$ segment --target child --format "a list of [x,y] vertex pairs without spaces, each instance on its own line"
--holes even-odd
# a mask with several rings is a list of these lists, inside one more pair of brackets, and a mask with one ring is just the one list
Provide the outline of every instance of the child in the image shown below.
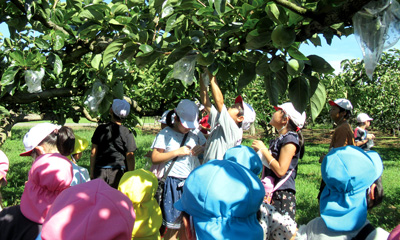
[[[355,145],[353,129],[352,131],[350,124],[346,121],[350,118],[353,107],[350,101],[346,99],[342,98],[334,101],[329,101],[330,106],[331,104],[330,115],[331,118],[337,126],[332,136],[331,141],[329,148],[329,152],[330,151],[335,148],[350,145]],[[317,198],[320,199],[320,195],[325,185],[322,179],[321,182],[320,189]],[[321,163],[325,156],[325,154],[320,157],[319,163]]]
[[[328,101],[331,106],[330,112],[330,116],[336,125],[336,128],[332,136],[331,141],[329,148],[329,151],[334,148],[341,147],[349,145],[355,145],[354,139],[354,135],[350,124],[346,121],[350,118],[353,107],[350,101],[342,98],[343,99],[337,99],[334,101]],[[325,155],[320,157],[320,163],[324,159]]]
[[387,239],[389,235],[385,230],[373,227],[367,219],[367,211],[382,202],[383,198],[383,191],[381,179],[381,175],[383,171],[383,165],[379,154],[373,151],[365,152],[359,148],[352,146],[347,146],[334,149],[327,154],[322,163],[321,168],[322,177],[326,184],[320,199],[320,217],[314,219],[304,226],[301,225],[295,239],[361,239],[374,240]]
[[257,219],[257,212],[259,209],[265,193],[261,182],[257,176],[251,171],[247,167],[261,170],[261,161],[258,167],[252,163],[245,167],[236,162],[227,160],[212,160],[207,163],[197,168],[190,174],[185,183],[182,198],[174,205],[179,209],[190,215],[192,219],[197,239],[235,239],[258,240],[263,239],[263,230]]
[[[241,96],[238,96],[235,101],[235,105],[227,109],[224,103],[224,98],[215,78],[206,68],[205,70],[206,76],[200,76],[200,91],[201,101],[209,115],[209,123],[211,126],[211,133],[207,140],[206,148],[204,156],[204,163],[212,159],[217,159],[222,160],[225,153],[228,149],[241,144],[243,130],[249,129],[251,123],[254,122],[256,114],[252,107],[248,104],[244,102]],[[211,104],[208,94],[207,87],[204,83],[208,77],[210,80],[210,84],[213,97],[216,106]]]
[[132,234],[132,239],[148,239],[161,240],[161,238],[159,230],[162,224],[162,217],[161,210],[154,196],[156,192],[158,183],[157,178],[149,171],[142,169],[136,169],[138,170],[131,171],[124,174],[120,181],[118,189],[123,193],[132,201],[136,216],[136,222]]
[[[289,215],[283,215],[276,211],[275,207],[267,203],[262,202],[259,212],[260,216],[258,216],[260,224],[264,231],[264,235],[263,239],[287,240],[292,238],[297,230],[296,224],[292,221]],[[261,160],[255,151],[251,147],[240,145],[233,148],[227,150],[226,154],[224,156],[224,160],[233,161],[238,163],[251,171],[256,175],[260,175],[263,166]]]
[[102,179],[96,179],[91,181],[71,187],[60,194],[55,200],[43,225],[41,237],[44,240],[52,240],[59,239],[65,240],[88,239],[132,239],[132,230],[135,223],[135,213],[131,202],[127,196],[106,184]]
[[87,140],[82,138],[77,135],[75,135],[75,141],[74,150],[68,157],[68,159],[70,159],[72,163],[74,175],[74,179],[71,185],[71,186],[90,181],[89,171],[85,168],[77,165],[77,162],[82,156],[83,151],[87,148],[89,144]]
[[362,148],[365,151],[369,151],[372,146],[374,145],[373,140],[376,137],[372,134],[368,134],[367,128],[370,126],[370,121],[374,120],[365,113],[360,113],[357,117],[358,126],[354,131],[355,145]]
[[90,179],[100,178],[106,181],[111,186],[117,190],[119,181],[119,180],[126,171],[133,171],[135,167],[135,163],[134,152],[137,147],[132,132],[126,127],[122,125],[123,120],[129,115],[130,109],[130,105],[126,100],[114,99],[112,106],[110,109],[111,120],[110,122],[97,127],[92,137],[92,147],[90,161]]
[[[195,134],[190,130],[198,128],[198,108],[196,104],[189,100],[185,99],[180,102],[175,110],[170,112],[167,116],[167,122],[169,126],[160,131],[157,135],[152,145],[153,152],[151,158],[153,164],[165,162],[164,172],[172,164],[172,160],[176,158],[176,160],[166,179],[163,197],[163,202],[161,207],[163,211],[163,224],[168,228],[163,239],[175,239],[177,236],[182,223],[176,221],[181,213],[173,205],[182,196],[182,186],[184,181],[192,170],[196,168],[200,164],[197,156],[204,151],[203,145],[207,142],[202,133]],[[174,112],[176,114],[173,125],[171,122],[171,117]],[[187,137],[183,145],[181,143],[187,133]],[[181,237],[183,235],[181,230]]]
[[276,139],[270,140],[269,149],[265,146],[263,142],[258,140],[253,141],[252,147],[257,151],[261,151],[262,155],[265,159],[263,162],[264,166],[262,177],[272,176],[275,186],[281,181],[284,183],[273,193],[272,204],[282,215],[288,214],[291,218],[293,224],[295,224],[296,200],[295,195],[296,191],[295,186],[295,179],[297,175],[297,170],[298,160],[301,159],[304,153],[304,142],[302,134],[300,130],[304,125],[306,118],[305,112],[299,113],[294,107],[292,103],[288,102],[273,108],[277,110],[273,115],[270,124],[277,129],[279,135]]
[[[6,208],[0,212],[0,227],[1,239],[35,239],[41,231],[43,223],[47,216],[49,210],[55,199],[61,192],[70,187],[73,177],[72,165],[67,158],[58,153],[42,154],[35,159],[28,174],[28,180],[25,185],[20,204]],[[40,150],[36,149],[35,152]]]

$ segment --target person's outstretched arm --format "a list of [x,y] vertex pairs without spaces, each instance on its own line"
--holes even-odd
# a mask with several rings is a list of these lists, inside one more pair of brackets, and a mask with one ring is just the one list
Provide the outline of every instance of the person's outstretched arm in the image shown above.
[[[204,106],[207,113],[210,113],[211,109],[211,104],[210,99],[208,95],[207,86],[205,86],[203,78],[203,76],[200,72],[200,100],[201,102]],[[207,69],[207,74],[209,73]]]
[[224,100],[223,95],[217,83],[216,77],[214,76],[207,70],[208,73],[210,78],[210,84],[213,97],[218,112],[221,112],[224,105]]

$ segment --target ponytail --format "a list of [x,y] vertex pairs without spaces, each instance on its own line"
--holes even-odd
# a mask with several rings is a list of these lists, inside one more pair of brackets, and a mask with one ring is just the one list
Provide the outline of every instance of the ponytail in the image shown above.
[[74,151],[75,141],[75,137],[72,129],[68,127],[64,126],[57,130],[56,130],[51,133],[43,139],[41,143],[37,145],[42,145],[46,144],[49,148],[57,148],[58,152],[62,155],[64,156],[68,156]]
[[169,127],[173,128],[174,124],[172,117],[173,114],[175,114],[175,110],[170,110],[172,111],[169,111],[166,117],[166,122]]
[[298,158],[302,159],[303,156],[305,151],[304,141],[304,137],[302,133],[300,128],[289,118],[289,125],[291,130],[296,132],[298,136],[300,149],[300,157]]

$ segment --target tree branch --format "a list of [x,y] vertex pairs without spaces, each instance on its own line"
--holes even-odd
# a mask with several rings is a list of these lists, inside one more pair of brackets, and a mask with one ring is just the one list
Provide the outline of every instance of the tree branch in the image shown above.
[[2,98],[2,100],[5,102],[23,104],[27,104],[38,101],[42,101],[51,99],[57,97],[65,97],[78,96],[83,94],[78,90],[80,89],[64,88],[59,88],[57,89],[51,89],[38,93],[18,93],[12,96],[9,95]]

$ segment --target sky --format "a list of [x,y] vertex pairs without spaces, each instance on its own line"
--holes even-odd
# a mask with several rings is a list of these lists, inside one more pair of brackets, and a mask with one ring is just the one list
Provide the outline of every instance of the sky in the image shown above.
[[[330,63],[335,70],[335,74],[340,72],[340,61],[347,59],[361,59],[363,58],[361,49],[354,35],[352,35],[348,37],[343,37],[340,39],[336,37],[333,38],[331,45],[327,44],[325,39],[321,35],[321,42],[322,46],[316,47],[312,44],[301,44],[300,51],[307,56],[312,54],[317,55],[323,58]],[[2,23],[0,26],[0,33],[2,33],[4,38],[9,36],[8,28],[6,24]],[[393,48],[400,49],[400,40]]]

